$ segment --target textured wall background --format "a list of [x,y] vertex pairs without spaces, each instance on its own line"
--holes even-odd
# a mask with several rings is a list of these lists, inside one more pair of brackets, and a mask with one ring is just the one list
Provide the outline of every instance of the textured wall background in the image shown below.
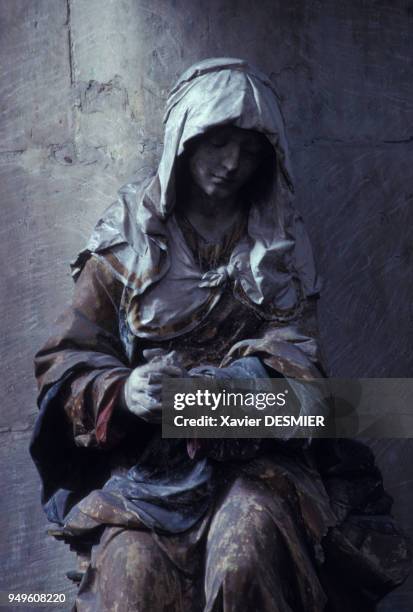
[[[297,181],[297,206],[303,212],[326,284],[320,308],[322,334],[331,374],[338,376],[410,376],[412,371],[413,317],[413,285],[411,281],[413,209],[413,98],[411,68],[413,53],[413,3],[402,0],[289,0],[263,0],[252,5],[248,0],[210,0],[204,4],[183,0],[0,0],[0,174],[2,217],[0,246],[2,311],[0,322],[2,382],[0,469],[2,487],[0,523],[2,569],[0,589],[71,592],[63,573],[73,566],[72,556],[63,545],[44,537],[46,525],[40,509],[38,478],[28,456],[27,447],[36,412],[32,357],[47,335],[50,324],[70,298],[71,286],[68,263],[84,243],[100,212],[115,198],[118,186],[143,167],[155,163],[161,151],[162,111],[167,90],[179,73],[194,61],[211,56],[225,55],[245,57],[269,73],[282,98]],[[413,443],[408,440],[375,444],[388,489],[396,498],[395,512],[413,535]],[[413,607],[412,579],[380,605],[383,612],[409,612]]]

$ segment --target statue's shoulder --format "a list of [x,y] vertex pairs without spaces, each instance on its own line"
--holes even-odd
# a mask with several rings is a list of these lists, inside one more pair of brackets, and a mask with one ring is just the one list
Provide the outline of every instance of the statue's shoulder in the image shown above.
[[136,257],[146,252],[147,244],[147,237],[143,229],[142,215],[140,213],[143,198],[146,190],[153,180],[154,173],[146,172],[147,174],[139,176],[121,187],[118,192],[118,198],[105,210],[96,224],[85,247],[71,264],[72,276],[77,279],[85,263],[92,254],[99,255],[110,252],[124,252],[133,251]]

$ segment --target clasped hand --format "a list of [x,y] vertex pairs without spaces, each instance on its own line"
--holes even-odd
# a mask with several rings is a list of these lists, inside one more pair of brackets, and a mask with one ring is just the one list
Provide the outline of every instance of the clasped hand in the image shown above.
[[162,407],[161,403],[162,381],[162,377],[170,377],[183,378],[188,376],[188,372],[182,366],[177,352],[173,351],[167,352],[162,349],[148,349],[142,352],[148,363],[137,367],[130,374],[125,384],[124,391],[124,398],[126,406],[130,412],[150,423],[160,423],[162,416]]

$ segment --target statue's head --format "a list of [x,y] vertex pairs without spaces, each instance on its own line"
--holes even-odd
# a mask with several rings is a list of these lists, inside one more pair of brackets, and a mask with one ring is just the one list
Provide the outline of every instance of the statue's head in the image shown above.
[[[187,144],[183,158],[187,177],[206,195],[214,199],[222,199],[231,198],[243,189],[250,185],[255,177],[261,176],[261,172],[266,162],[274,152],[267,138],[260,132],[244,129],[230,124],[211,128],[201,135],[195,138]],[[272,164],[273,172],[276,164]]]
[[177,201],[176,196],[176,178],[180,179],[181,169],[185,167],[186,174],[206,195],[225,199],[240,190],[247,199],[253,192],[248,188],[254,183],[254,201],[259,195],[255,188],[268,185],[270,181],[262,181],[260,175],[263,159],[271,159],[271,168],[268,162],[266,177],[272,179],[273,187],[277,177],[281,177],[287,187],[293,189],[289,168],[289,158],[284,125],[276,94],[269,79],[245,61],[232,58],[214,58],[194,64],[180,77],[168,96],[165,118],[164,149],[158,170],[160,198],[159,203],[159,212],[162,217],[167,217]]

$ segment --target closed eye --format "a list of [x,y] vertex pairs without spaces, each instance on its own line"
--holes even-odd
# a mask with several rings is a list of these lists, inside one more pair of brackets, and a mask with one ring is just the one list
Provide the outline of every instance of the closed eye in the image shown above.
[[210,144],[215,147],[217,148],[221,148],[227,145],[228,141],[226,138],[211,137],[209,140]]
[[254,157],[258,156],[261,154],[262,150],[261,148],[243,148],[242,151],[245,154],[249,156]]

